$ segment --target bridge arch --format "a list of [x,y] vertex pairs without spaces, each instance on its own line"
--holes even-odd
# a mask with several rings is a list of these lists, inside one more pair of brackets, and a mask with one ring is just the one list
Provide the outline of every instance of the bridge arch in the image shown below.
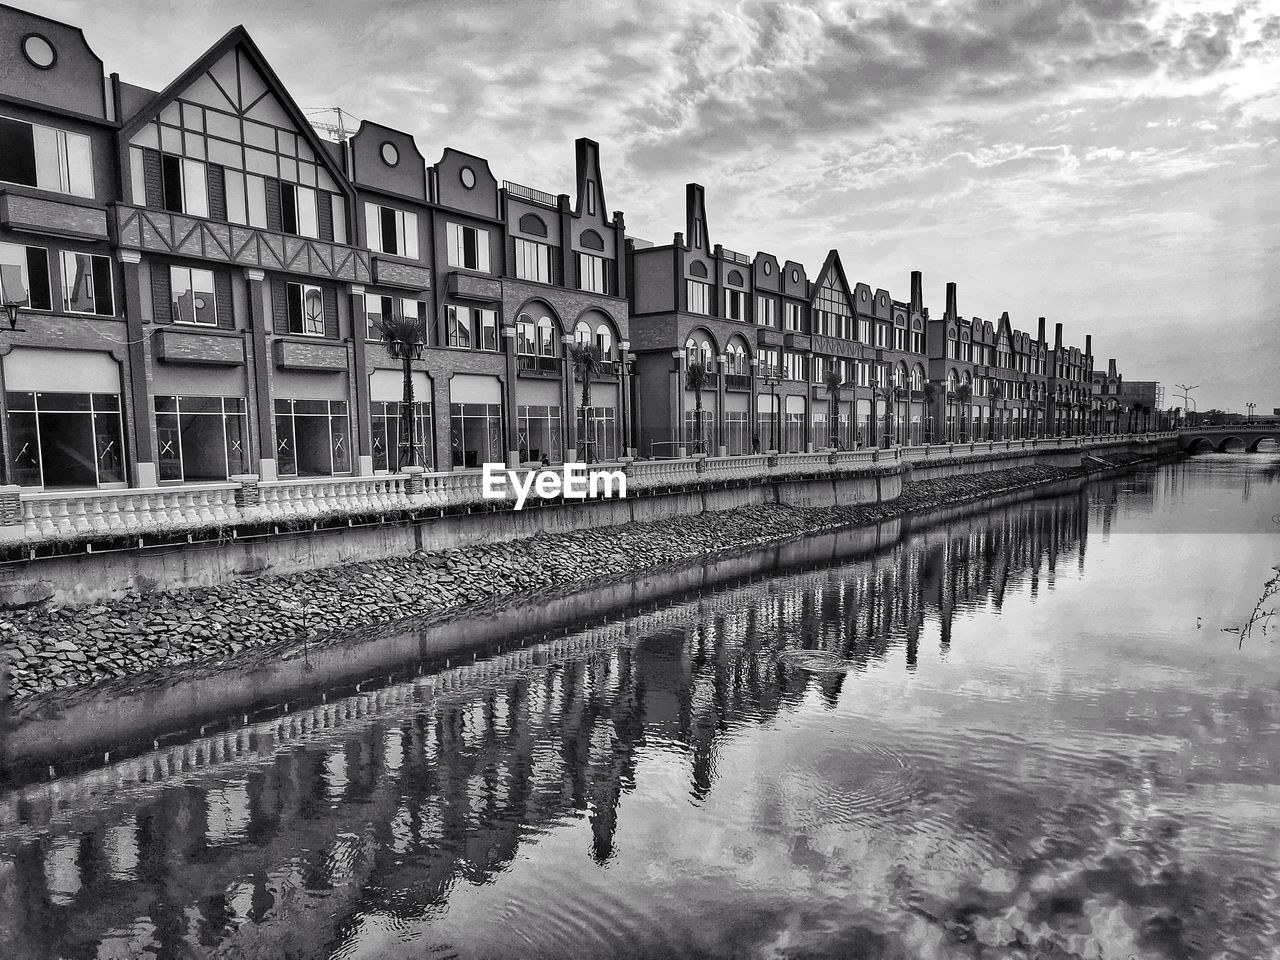
[[1256,437],[1246,444],[1246,451],[1250,453],[1255,453],[1259,452],[1259,447],[1263,442],[1270,441],[1280,446],[1280,431],[1273,435],[1264,434]]

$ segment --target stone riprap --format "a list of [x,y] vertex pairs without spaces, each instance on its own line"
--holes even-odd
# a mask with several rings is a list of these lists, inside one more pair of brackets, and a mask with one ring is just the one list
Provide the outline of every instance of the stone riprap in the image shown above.
[[1089,473],[1094,469],[1035,465],[1011,470],[906,483],[901,497],[884,505],[812,508],[768,505],[527,539],[435,553],[421,553],[283,576],[246,579],[212,588],[138,595],[78,608],[35,607],[0,615],[0,636],[10,663],[10,697],[21,698],[48,691],[232,656],[250,648],[297,643],[307,637],[334,639],[334,635],[430,613],[463,613],[468,605],[528,593],[534,603],[538,592],[623,577],[671,563],[689,561],[716,552],[854,524],[863,524]]

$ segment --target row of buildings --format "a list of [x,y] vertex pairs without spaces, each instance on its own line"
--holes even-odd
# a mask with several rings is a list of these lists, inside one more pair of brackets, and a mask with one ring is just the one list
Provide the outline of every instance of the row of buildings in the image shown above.
[[[16,327],[0,336],[0,423],[5,483],[38,489],[133,486],[214,481],[250,473],[269,479],[396,471],[405,372],[384,344],[383,322],[394,315],[419,318],[429,341],[411,363],[418,462],[433,470],[468,469],[485,464],[748,452],[1124,430],[1133,419],[1114,365],[1096,372],[1090,337],[1079,349],[1040,319],[1034,333],[959,313],[954,283],[941,314],[925,306],[918,271],[906,301],[848,278],[835,249],[812,277],[803,264],[762,251],[749,256],[712,242],[703,187],[687,186],[685,230],[660,246],[627,235],[623,214],[608,207],[597,143],[578,139],[572,192],[552,193],[495,178],[486,160],[448,147],[430,164],[410,134],[368,120],[341,142],[326,139],[311,125],[244,28],[233,29],[159,92],[108,75],[79,28],[0,5],[0,292]],[[574,363],[574,345],[591,346],[598,363]]]

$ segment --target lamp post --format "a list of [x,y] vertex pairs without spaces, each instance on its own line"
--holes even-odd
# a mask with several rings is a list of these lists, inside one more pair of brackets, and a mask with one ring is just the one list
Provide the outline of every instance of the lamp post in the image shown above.
[[1245,405],[1248,411],[1247,415],[1247,419],[1250,423],[1252,421],[1253,411],[1256,407],[1256,403],[1252,402],[1247,402]]
[[22,301],[10,300],[6,297],[3,302],[4,311],[8,320],[11,331],[16,331],[19,329],[16,325],[20,308],[27,303],[25,299]]
[[390,356],[401,361],[403,374],[403,390],[399,421],[399,445],[400,449],[398,466],[402,469],[407,466],[420,467],[415,439],[414,406],[412,375],[412,361],[422,359],[424,344],[421,339],[402,339],[389,337],[386,342]]

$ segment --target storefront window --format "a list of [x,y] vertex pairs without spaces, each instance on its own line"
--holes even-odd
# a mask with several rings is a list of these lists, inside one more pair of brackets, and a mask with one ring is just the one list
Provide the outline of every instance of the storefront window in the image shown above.
[[346,401],[304,400],[278,400],[275,404],[277,474],[282,477],[301,477],[326,476],[351,473],[350,430]]
[[226,480],[234,475],[248,472],[248,436],[245,400],[241,398],[156,396],[155,400],[159,478],[163,481],[209,482]]
[[579,445],[584,455],[596,461],[608,461],[617,458],[617,427],[614,407],[596,407],[586,408],[578,407],[576,414],[579,431]]
[[450,407],[452,466],[471,469],[481,467],[484,462],[503,463],[506,459],[503,453],[501,404],[496,403],[454,403]]
[[747,411],[726,411],[725,416],[726,447],[728,455],[743,455],[751,452],[751,432]]
[[18,485],[68,488],[119,485],[125,482],[122,427],[119,396],[111,394],[33,392],[9,392],[7,398],[11,476]]
[[557,406],[522,405],[517,408],[519,425],[517,445],[522,461],[540,461],[544,455],[552,462],[561,462],[563,458],[561,435],[561,408]]
[[[401,405],[399,401],[371,401],[372,447],[373,466],[375,470],[396,470],[399,466],[399,421]],[[434,450],[431,403],[415,401],[413,405],[414,411],[414,438],[418,464],[429,470],[434,470]]]

